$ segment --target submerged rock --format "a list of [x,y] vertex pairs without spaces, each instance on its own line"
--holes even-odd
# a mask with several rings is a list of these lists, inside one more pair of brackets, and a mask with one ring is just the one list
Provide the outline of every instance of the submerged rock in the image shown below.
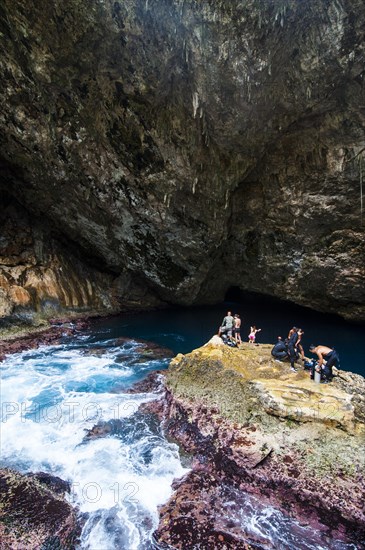
[[[170,501],[161,510],[161,522],[156,534],[157,541],[176,544],[178,548],[184,548],[184,543],[193,548],[212,544],[216,537],[218,509],[213,514],[211,498],[217,498],[227,484],[239,492],[252,494],[261,501],[269,503],[301,522],[305,521],[320,533],[324,541],[336,539],[361,544],[365,544],[365,426],[362,403],[365,397],[365,381],[362,376],[339,371],[330,385],[315,384],[309,377],[309,373],[303,370],[293,373],[288,364],[275,362],[270,354],[271,346],[243,344],[240,349],[209,344],[186,355],[179,355],[173,359],[166,374],[165,430],[195,457],[193,471],[180,483]],[[240,548],[239,544],[262,544],[262,540],[252,540],[250,533],[237,531],[237,527],[223,522],[221,535],[237,539],[226,548]],[[179,526],[184,518],[191,528],[186,540]],[[214,491],[210,486],[209,480],[219,488]],[[205,519],[200,523],[201,513]]]
[[[171,349],[162,346],[154,342],[138,338],[118,337],[115,342],[115,345],[123,346],[125,344],[131,343],[134,347],[133,349],[136,354],[138,354],[138,361],[152,360],[165,359],[171,357],[174,355]],[[137,346],[133,345],[137,344]]]

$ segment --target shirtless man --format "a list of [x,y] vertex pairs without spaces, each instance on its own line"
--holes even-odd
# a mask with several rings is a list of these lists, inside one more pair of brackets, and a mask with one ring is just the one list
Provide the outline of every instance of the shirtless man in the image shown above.
[[298,352],[303,362],[304,362],[305,358],[304,351],[301,341],[304,334],[304,332],[300,327],[298,330],[298,339],[296,345]]
[[333,366],[339,367],[339,357],[336,350],[323,345],[316,346],[312,345],[309,348],[309,352],[317,354],[318,358],[318,366],[321,370],[325,376],[325,382],[329,382],[332,381],[333,374],[332,371]]
[[241,344],[242,342],[240,333],[241,325],[241,320],[239,314],[235,314],[234,317],[234,326],[233,331],[236,344]]

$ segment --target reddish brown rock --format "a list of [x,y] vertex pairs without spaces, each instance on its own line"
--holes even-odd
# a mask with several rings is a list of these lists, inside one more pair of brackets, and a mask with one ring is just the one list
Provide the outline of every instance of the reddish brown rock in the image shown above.
[[4,360],[7,355],[24,351],[30,349],[34,349],[42,345],[58,345],[64,337],[71,336],[81,330],[85,329],[87,325],[87,321],[83,319],[78,320],[76,319],[71,321],[63,319],[58,321],[53,321],[50,327],[37,330],[33,329],[24,329],[21,331],[21,335],[8,336],[0,340],[0,362]]
[[2,498],[2,505],[0,511],[0,545],[3,550],[38,550],[42,548],[56,548],[60,550],[71,550],[75,548],[81,531],[77,518],[77,511],[64,499],[64,494],[68,489],[67,484],[58,478],[53,478],[47,474],[42,473],[29,476],[25,476],[13,471],[6,469],[0,471],[0,483]]

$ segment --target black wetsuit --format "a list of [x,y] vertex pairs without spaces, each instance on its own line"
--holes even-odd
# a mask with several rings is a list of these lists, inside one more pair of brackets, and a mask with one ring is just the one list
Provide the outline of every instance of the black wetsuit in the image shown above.
[[294,364],[297,357],[295,346],[297,342],[298,338],[298,336],[297,332],[293,332],[289,340],[288,347],[288,352],[290,360],[291,368],[295,369]]
[[285,343],[281,340],[279,340],[275,345],[271,351],[271,355],[276,359],[282,360],[288,357],[288,354],[287,349]]
[[323,355],[324,360],[326,361],[326,365],[323,365],[323,367],[322,371],[325,376],[326,380],[331,381],[333,376],[332,369],[333,366],[339,367],[339,357],[336,351],[337,350],[332,349],[327,355]]

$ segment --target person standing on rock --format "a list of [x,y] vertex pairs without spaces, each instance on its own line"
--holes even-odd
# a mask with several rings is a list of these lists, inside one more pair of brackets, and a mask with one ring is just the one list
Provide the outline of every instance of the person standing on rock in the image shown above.
[[261,331],[261,329],[257,329],[255,325],[254,325],[250,327],[250,333],[248,336],[248,338],[249,342],[254,344],[256,339],[256,334]]
[[333,377],[332,369],[335,365],[335,367],[339,368],[339,357],[335,349],[322,345],[315,346],[312,344],[309,348],[309,352],[317,354],[318,358],[318,368],[322,370],[319,371],[325,376],[324,382],[331,382]]
[[295,372],[297,371],[297,370],[294,365],[297,358],[297,353],[296,348],[298,340],[298,329],[294,326],[290,331],[289,333],[288,352],[290,360],[291,370]]
[[298,328],[294,326],[290,329],[290,330],[288,334],[288,338],[287,336],[288,341],[289,341],[292,335],[296,332],[298,332]]
[[228,311],[226,316],[224,317],[221,325],[219,329],[218,334],[220,337],[222,334],[226,334],[230,339],[232,338],[232,334],[234,323],[234,319],[232,315],[231,311]]
[[235,340],[235,341],[237,345],[242,343],[240,332],[241,326],[241,321],[240,316],[239,314],[235,314],[234,317],[234,325],[233,332]]
[[300,327],[298,330],[298,338],[296,348],[297,346],[297,350],[303,362],[304,362],[305,358],[304,351],[303,347],[301,343],[304,332]]

